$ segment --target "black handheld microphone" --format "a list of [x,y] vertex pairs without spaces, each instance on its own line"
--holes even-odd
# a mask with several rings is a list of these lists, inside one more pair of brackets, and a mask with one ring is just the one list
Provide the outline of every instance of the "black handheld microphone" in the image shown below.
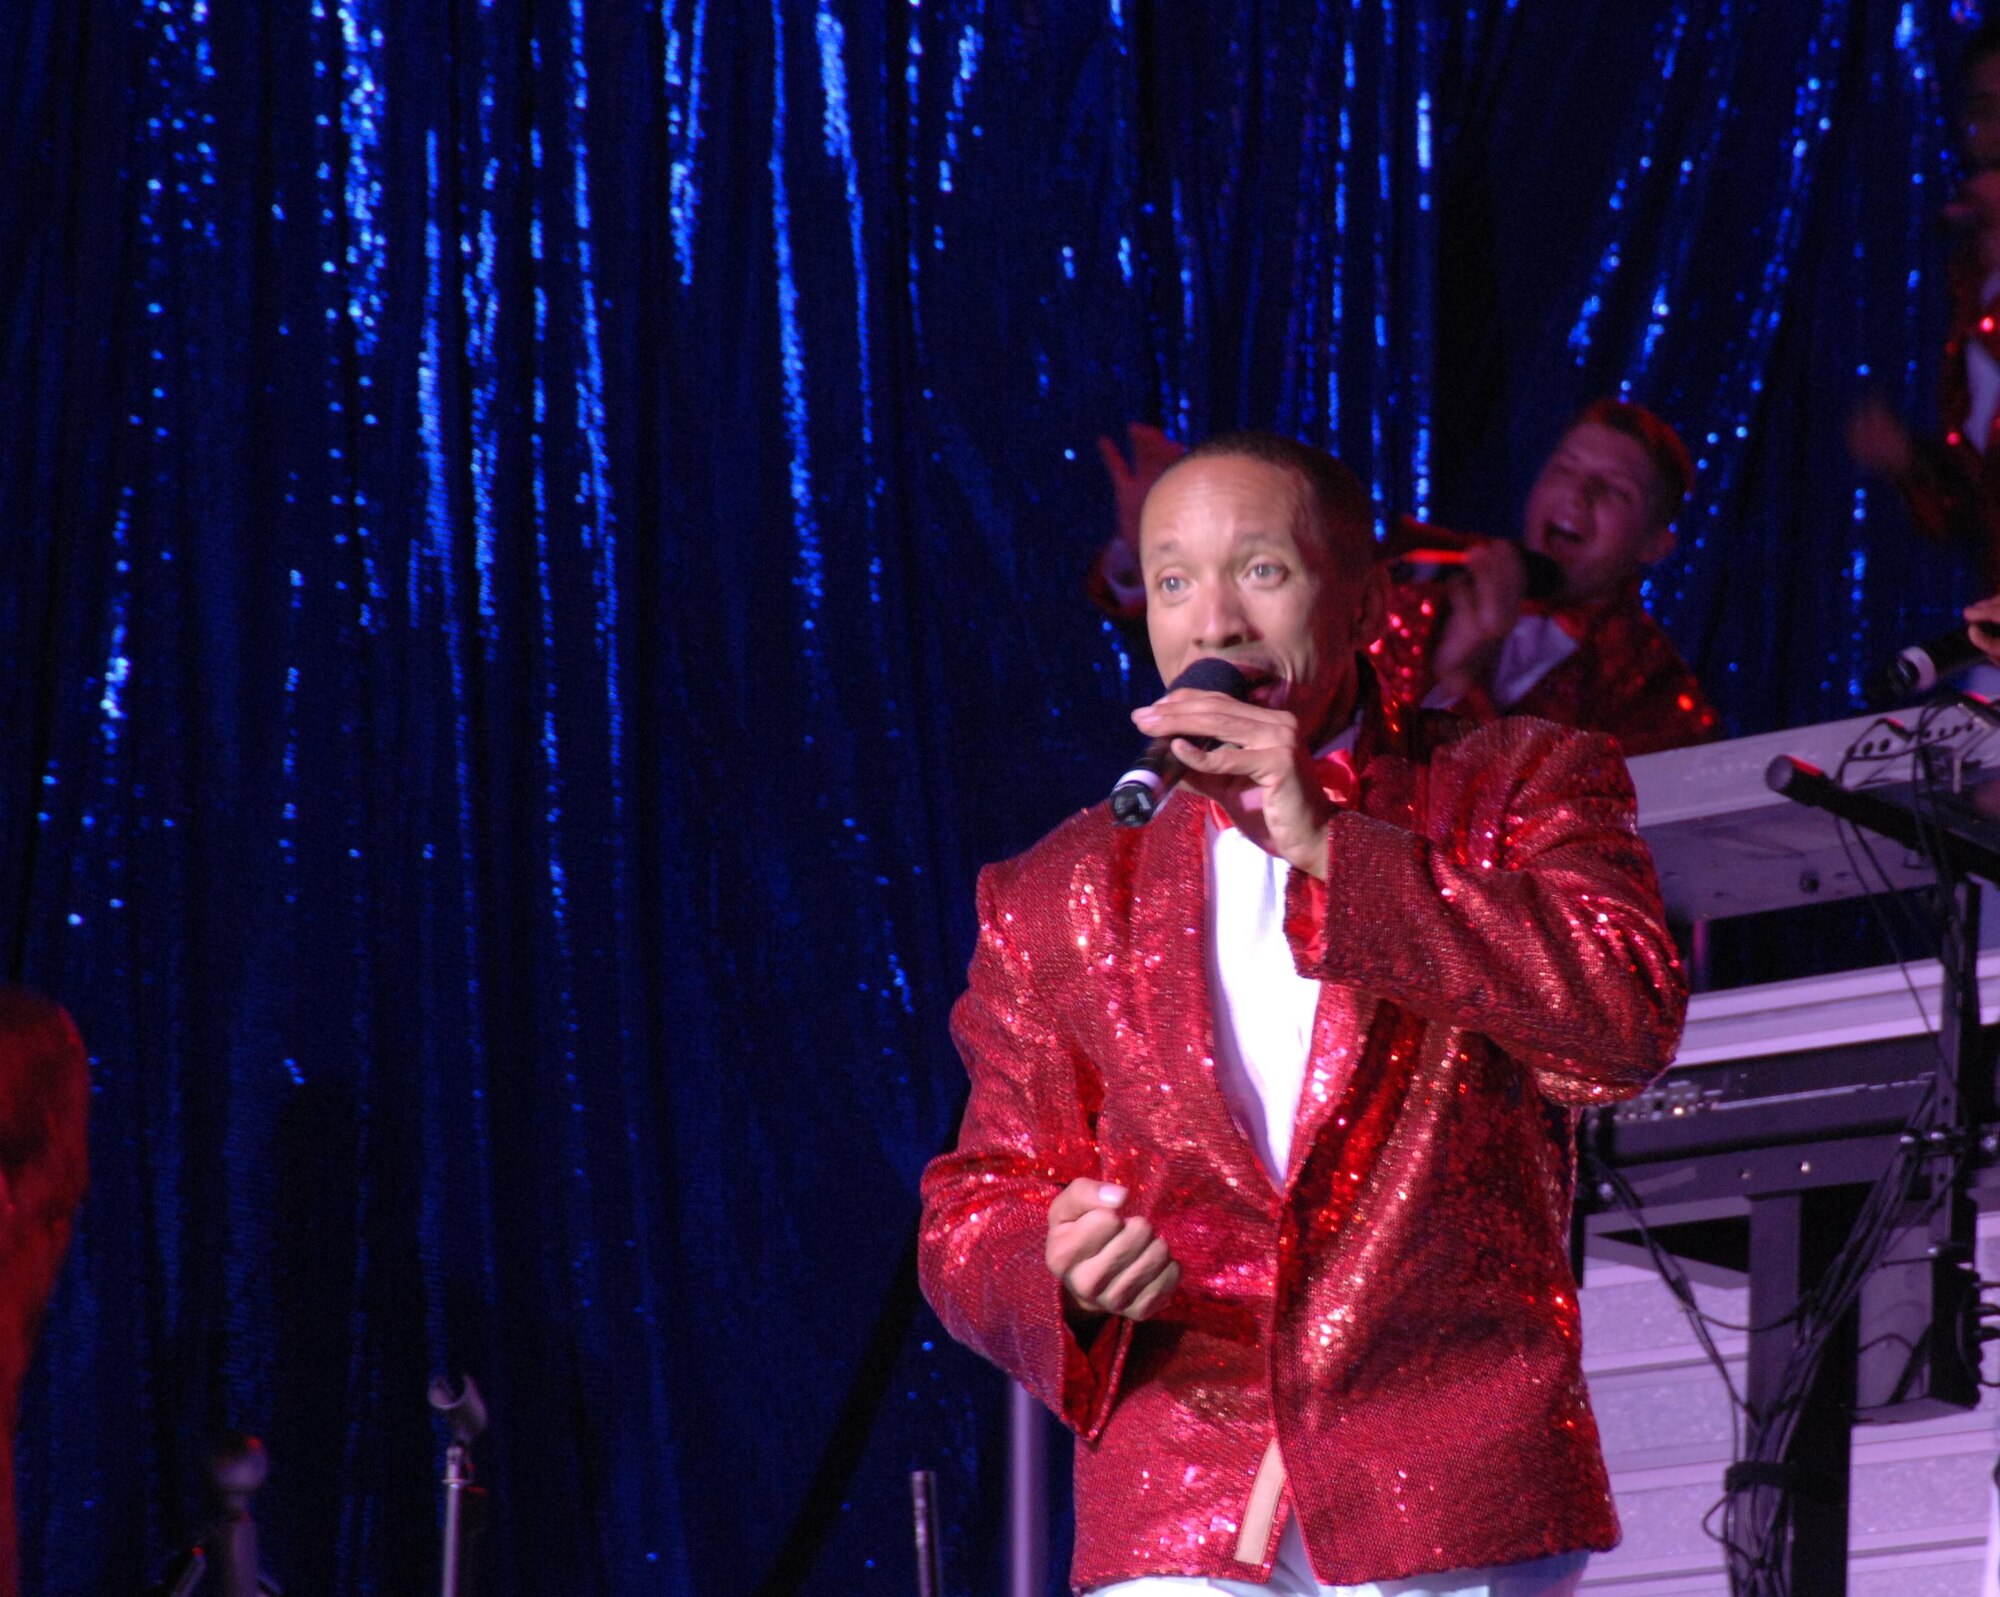
[[[1903,701],[1930,690],[1944,677],[1984,656],[1963,626],[1906,647],[1867,682],[1869,702],[1879,705]],[[1983,636],[2000,639],[2000,627],[1987,622],[1973,623]]]
[[[1151,740],[1132,767],[1120,777],[1111,792],[1109,802],[1114,821],[1123,827],[1135,827],[1149,822],[1185,769],[1171,751],[1172,738],[1162,737]],[[1168,692],[1186,688],[1218,692],[1239,700],[1247,699],[1252,685],[1249,678],[1226,660],[1206,656],[1193,662],[1167,687]],[[1190,739],[1199,746],[1215,747],[1215,740]]]
[[1565,570],[1556,560],[1544,553],[1524,548],[1520,550],[1526,573],[1526,597],[1537,602],[1545,602],[1557,598],[1563,590],[1565,583]]

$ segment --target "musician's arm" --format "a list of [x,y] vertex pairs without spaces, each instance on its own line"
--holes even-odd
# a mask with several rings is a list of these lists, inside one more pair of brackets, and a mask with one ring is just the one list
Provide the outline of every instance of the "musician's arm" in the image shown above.
[[1427,831],[1421,834],[1364,813],[1337,813],[1329,824],[1326,880],[1294,870],[1288,882],[1287,929],[1300,973],[1369,990],[1416,1013],[1486,1035],[1528,1066],[1544,1094],[1569,1104],[1603,1102],[1634,1092],[1670,1061],[1679,1036],[1687,994],[1646,849],[1636,834],[1629,777],[1611,741],[1528,718],[1509,718],[1469,734],[1432,762]]

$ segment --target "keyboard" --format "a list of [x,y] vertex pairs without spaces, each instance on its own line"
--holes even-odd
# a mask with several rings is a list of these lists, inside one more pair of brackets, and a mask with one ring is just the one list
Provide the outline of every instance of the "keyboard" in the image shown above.
[[1637,793],[1639,829],[1652,849],[1669,913],[1684,921],[1718,919],[1925,885],[1933,878],[1925,861],[1882,839],[1868,839],[1872,859],[1830,815],[1789,800],[1768,787],[1765,771],[1780,755],[1800,759],[1854,787],[1878,788],[1885,798],[1906,797],[1915,790],[1920,747],[1956,792],[1944,800],[1954,820],[2000,847],[2000,730],[1962,704],[1860,717],[1637,757],[1628,763]]

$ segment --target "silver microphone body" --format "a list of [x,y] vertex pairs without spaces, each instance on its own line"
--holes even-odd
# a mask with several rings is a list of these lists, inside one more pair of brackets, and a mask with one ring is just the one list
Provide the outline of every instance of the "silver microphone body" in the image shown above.
[[[1124,827],[1137,827],[1150,821],[1185,770],[1173,753],[1171,736],[1151,740],[1135,762],[1115,783],[1108,800],[1115,823]],[[1247,699],[1252,687],[1250,679],[1230,662],[1216,657],[1205,657],[1194,662],[1166,687],[1168,692],[1186,688],[1217,692],[1239,700]],[[1214,746],[1214,740],[1188,740],[1199,745]]]

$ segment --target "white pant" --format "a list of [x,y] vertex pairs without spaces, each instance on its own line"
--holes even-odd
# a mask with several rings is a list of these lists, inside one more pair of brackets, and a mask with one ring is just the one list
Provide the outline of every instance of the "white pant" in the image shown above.
[[1095,1588],[1088,1597],[1185,1597],[1194,1593],[1219,1593],[1229,1597],[1574,1597],[1589,1555],[1581,1551],[1495,1568],[1463,1570],[1360,1585],[1323,1586],[1313,1575],[1295,1517],[1287,1523],[1269,1584],[1193,1577],[1146,1577]]

